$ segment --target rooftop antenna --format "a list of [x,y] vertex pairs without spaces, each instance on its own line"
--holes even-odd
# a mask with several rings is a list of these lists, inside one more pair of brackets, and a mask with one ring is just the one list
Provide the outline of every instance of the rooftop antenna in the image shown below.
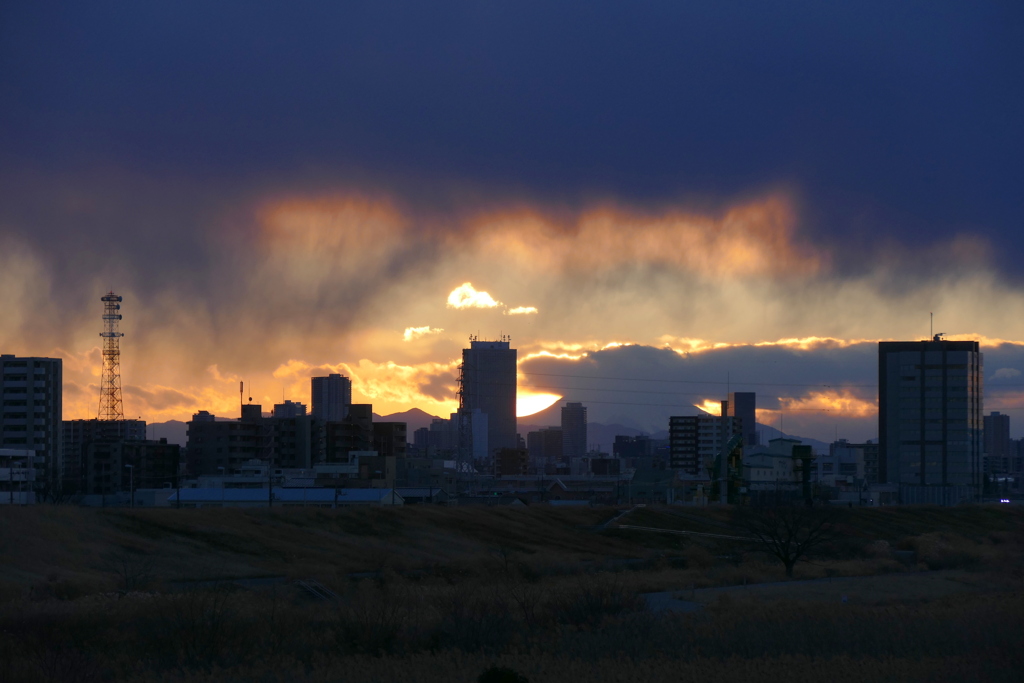
[[239,386],[240,394],[240,416],[242,410],[244,406],[244,382],[240,380],[240,388]]
[[930,312],[930,332],[929,337],[933,339],[934,339],[934,329],[933,331],[934,326],[933,324],[934,320],[934,316],[933,312]]

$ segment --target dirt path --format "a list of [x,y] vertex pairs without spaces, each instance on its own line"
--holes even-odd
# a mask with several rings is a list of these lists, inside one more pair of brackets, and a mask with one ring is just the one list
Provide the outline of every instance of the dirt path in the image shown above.
[[738,600],[795,600],[820,602],[874,604],[882,602],[933,599],[966,592],[983,592],[1010,588],[1001,581],[994,581],[990,575],[956,570],[944,571],[914,572],[873,576],[840,577],[719,587],[656,592],[642,595],[653,612],[668,611],[694,612],[725,595]]

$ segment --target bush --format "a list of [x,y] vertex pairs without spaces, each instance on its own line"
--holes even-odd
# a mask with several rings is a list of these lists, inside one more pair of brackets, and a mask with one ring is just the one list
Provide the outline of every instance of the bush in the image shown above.
[[931,533],[905,540],[906,544],[915,551],[918,562],[922,563],[932,570],[955,569],[971,569],[977,567],[983,561],[983,556],[976,544],[958,536],[942,533]]

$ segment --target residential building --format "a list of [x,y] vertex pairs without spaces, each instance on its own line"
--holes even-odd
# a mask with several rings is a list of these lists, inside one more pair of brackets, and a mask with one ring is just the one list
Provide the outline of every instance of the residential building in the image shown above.
[[349,406],[347,418],[339,422],[328,422],[324,425],[326,445],[321,459],[315,462],[335,463],[348,461],[351,452],[364,452],[373,450],[374,437],[371,404],[354,404]]
[[495,474],[501,476],[512,476],[527,475],[529,463],[528,453],[526,449],[506,448],[502,448],[497,451],[495,455]]
[[238,420],[220,420],[206,411],[198,411],[187,424],[187,471],[192,476],[235,472],[246,462],[254,458],[265,459],[265,454],[260,406],[243,406],[243,418]]
[[374,422],[372,426],[373,434],[373,448],[382,456],[405,457],[407,446],[407,422]]
[[35,451],[37,474],[36,489],[58,489],[64,466],[61,434],[62,412],[62,359],[25,357],[3,354],[0,358],[0,448]]
[[35,450],[29,449],[16,449],[0,448],[0,505],[27,505],[36,503],[35,485],[37,472],[36,465],[37,454]]
[[87,481],[87,448],[92,443],[112,443],[122,441],[144,441],[147,435],[147,423],[143,420],[117,420],[79,419],[62,421],[62,443],[64,462],[63,484],[66,492],[86,492],[90,490]]
[[352,404],[352,386],[349,378],[340,374],[331,374],[325,377],[311,377],[311,395],[312,415],[321,420],[329,422],[339,422],[347,417],[349,408]]
[[518,445],[516,414],[517,382],[517,350],[511,348],[509,340],[483,341],[472,339],[469,349],[463,349],[462,376],[462,409],[470,411],[478,409],[487,416],[487,454],[491,455],[501,448],[515,449]]
[[107,495],[142,488],[154,488],[175,487],[179,484],[181,450],[179,444],[169,444],[165,438],[158,440],[119,441],[97,440],[89,442],[84,448],[84,486],[82,493],[89,495]]
[[286,400],[281,404],[274,404],[273,417],[278,418],[294,418],[307,415],[307,407],[303,404],[299,402],[294,402],[290,400]]
[[632,436],[624,435],[616,435],[613,445],[613,455],[617,458],[629,459],[648,458],[652,456],[653,452],[653,443],[649,437],[645,435]]
[[561,427],[563,443],[562,450],[562,458],[569,459],[583,457],[587,454],[587,408],[581,403],[568,402],[561,409]]
[[983,423],[983,357],[977,341],[947,341],[937,335],[929,341],[879,342],[879,480],[899,486],[900,503],[952,504],[979,498],[982,480]]
[[527,448],[531,463],[542,472],[563,460],[563,433],[561,427],[546,427],[527,434]]
[[669,450],[670,467],[694,475],[707,473],[707,468],[712,467],[715,459],[725,449],[732,437],[741,433],[741,421],[739,417],[729,416],[715,416],[704,413],[700,415],[670,417],[669,432]]

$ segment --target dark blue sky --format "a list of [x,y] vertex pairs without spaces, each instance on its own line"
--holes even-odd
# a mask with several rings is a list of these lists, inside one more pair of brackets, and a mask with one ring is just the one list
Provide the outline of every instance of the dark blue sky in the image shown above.
[[[684,200],[712,204],[782,186],[798,194],[806,231],[819,241],[861,247],[880,235],[913,245],[971,231],[997,241],[1007,270],[1024,256],[1024,169],[1024,25],[1020,3],[908,2],[377,2],[94,3],[6,2],[0,8],[0,169],[5,176],[75,184],[102,172],[195,186],[193,202],[271,187],[329,187],[337,182],[387,187],[415,202],[446,204],[459,201],[527,198],[571,205],[597,196],[641,204]],[[8,214],[32,213],[33,197],[5,197]]]
[[[382,388],[448,378],[467,334],[513,333],[524,351],[601,349],[611,341],[686,348],[687,339],[748,344],[797,337],[916,338],[927,331],[930,311],[943,331],[1001,340],[1024,340],[1024,154],[1024,5],[1019,2],[551,2],[118,2],[62,3],[0,2],[0,290],[10,303],[0,327],[0,345],[8,352],[65,357],[65,407],[78,417],[93,410],[99,293],[114,288],[126,296],[125,381],[137,397],[180,391],[178,410],[137,399],[150,416],[181,419],[195,409],[234,410],[238,378],[302,401],[310,367],[352,372],[365,397],[386,412],[416,406],[443,412],[449,408],[413,390],[389,397]],[[769,359],[780,373],[823,383],[838,381],[825,351],[789,355],[753,349],[745,382],[764,382]],[[446,309],[447,294],[466,281],[509,305],[539,307],[535,316]],[[655,374],[662,355],[639,350],[605,358],[632,358]],[[403,329],[433,329],[417,343],[403,341]],[[1024,397],[992,404],[1024,415]],[[992,372],[1024,373],[1016,355]],[[739,365],[740,352],[714,356]]]

